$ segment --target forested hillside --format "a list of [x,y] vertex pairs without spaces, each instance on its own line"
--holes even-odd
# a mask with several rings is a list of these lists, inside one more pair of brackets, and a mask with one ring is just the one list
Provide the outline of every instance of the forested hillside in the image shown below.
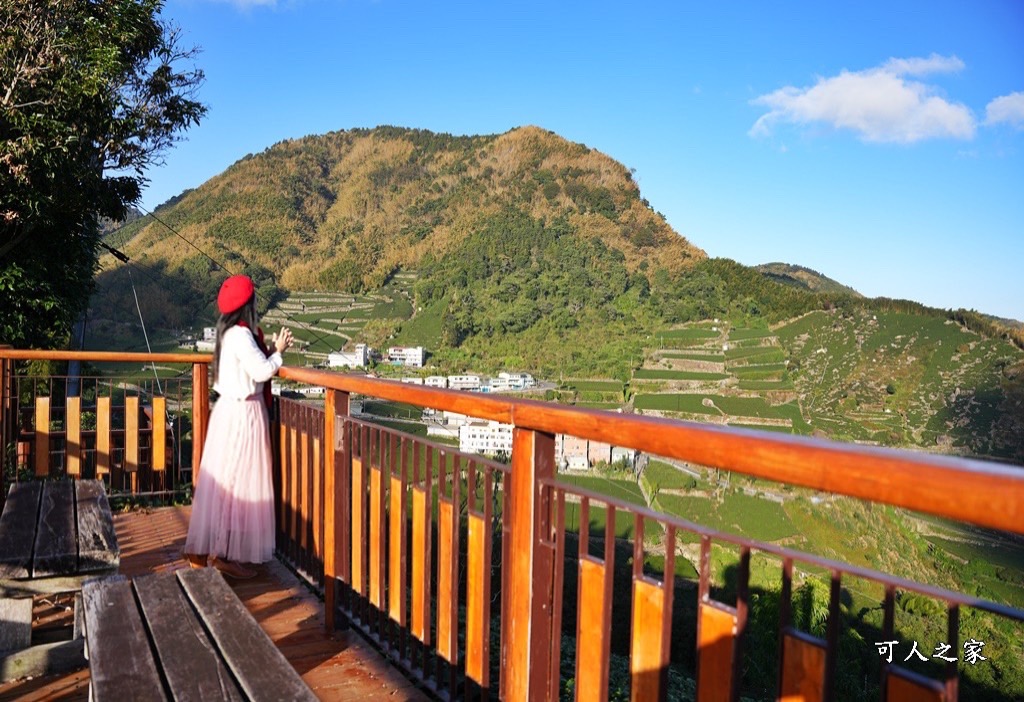
[[[415,267],[426,253],[440,254],[453,251],[469,234],[482,228],[490,217],[510,208],[540,221],[564,217],[574,236],[600,239],[621,250],[630,270],[643,263],[676,272],[705,255],[673,231],[642,199],[628,169],[602,154],[531,126],[496,136],[460,137],[383,126],[373,130],[355,130],[280,142],[259,155],[249,155],[194,191],[187,192],[159,212],[160,220],[218,260],[234,255],[275,272],[279,285],[293,289],[325,287],[357,292],[382,285],[397,269]],[[172,269],[186,266],[200,254],[168,228],[148,218],[125,227],[110,240],[128,253],[166,262]]]
[[[344,343],[423,344],[438,371],[523,369],[550,378],[613,378],[643,393],[647,408],[709,410],[728,415],[776,415],[792,429],[840,438],[1024,458],[1024,430],[1012,418],[1020,408],[1022,331],[972,311],[938,311],[910,301],[863,298],[850,288],[803,267],[773,263],[754,269],[726,259],[711,259],[672,229],[644,198],[627,168],[599,152],[532,126],[493,136],[459,137],[384,126],[289,140],[244,158],[210,181],[105,236],[106,243],[131,257],[136,275],[110,255],[104,259],[90,318],[92,343],[120,349],[139,331],[131,284],[135,285],[147,325],[167,337],[213,323],[215,291],[228,272],[246,272],[257,281],[261,311],[272,309],[290,293],[305,291],[350,295],[354,305],[330,312],[327,331],[316,333],[316,314],[301,316],[313,363]],[[719,344],[713,356],[651,355],[660,348],[710,342]],[[781,345],[759,359],[740,347],[723,354],[722,345]],[[714,332],[683,327],[718,318],[731,325]],[[272,319],[294,324],[287,311],[278,308]]]

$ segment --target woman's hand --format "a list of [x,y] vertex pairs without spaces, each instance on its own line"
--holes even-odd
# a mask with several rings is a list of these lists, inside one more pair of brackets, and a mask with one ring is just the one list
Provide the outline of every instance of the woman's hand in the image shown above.
[[273,340],[274,345],[277,352],[282,353],[293,345],[293,336],[289,329],[283,327]]

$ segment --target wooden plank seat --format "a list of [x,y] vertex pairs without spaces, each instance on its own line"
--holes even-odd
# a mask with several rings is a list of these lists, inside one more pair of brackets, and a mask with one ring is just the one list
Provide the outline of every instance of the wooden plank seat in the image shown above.
[[84,579],[118,571],[120,556],[111,512],[102,480],[76,480],[71,481],[27,481],[12,484],[0,518],[0,680],[6,681],[32,675],[50,674],[83,667],[85,663],[77,597],[75,624],[66,640],[32,645],[33,595],[80,592]]
[[0,597],[11,597],[79,591],[85,578],[118,571],[120,556],[111,511],[102,480],[73,480],[69,481],[27,481],[12,484],[0,520]]
[[89,662],[91,700],[121,700],[129,690],[132,700],[311,700],[317,699],[215,568],[157,573],[130,580],[118,575],[87,581],[83,589],[87,658]]

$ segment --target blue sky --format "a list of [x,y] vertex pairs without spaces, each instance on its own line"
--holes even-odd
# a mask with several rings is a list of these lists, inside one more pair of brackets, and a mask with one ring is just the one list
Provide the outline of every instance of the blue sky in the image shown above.
[[633,170],[643,194],[677,231],[710,254],[750,265],[778,260],[807,266],[872,296],[908,298],[941,308],[963,307],[1024,321],[1024,3],[1016,0],[974,2],[633,2],[338,0],[167,0],[162,16],[180,25],[186,43],[202,47],[196,64],[207,73],[200,97],[210,108],[207,118],[167,154],[165,165],[151,170],[142,205],[150,209],[187,188],[197,187],[242,157],[290,137],[386,124],[464,135],[501,133],[521,125],[537,125],[607,154]]

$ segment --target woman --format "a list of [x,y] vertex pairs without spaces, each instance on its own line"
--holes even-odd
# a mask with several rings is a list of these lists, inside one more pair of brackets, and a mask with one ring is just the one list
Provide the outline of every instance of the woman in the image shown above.
[[267,356],[253,332],[258,331],[254,283],[245,275],[228,277],[221,287],[217,302],[220,313],[212,368],[215,391],[220,395],[211,414],[193,502],[188,534],[184,551],[192,567],[205,567],[208,562],[226,575],[237,578],[251,578],[256,572],[248,565],[271,560],[274,548],[273,490],[271,475],[271,453],[267,410],[261,388],[282,366],[281,353],[292,345],[292,334],[285,328],[272,341],[273,353]]

